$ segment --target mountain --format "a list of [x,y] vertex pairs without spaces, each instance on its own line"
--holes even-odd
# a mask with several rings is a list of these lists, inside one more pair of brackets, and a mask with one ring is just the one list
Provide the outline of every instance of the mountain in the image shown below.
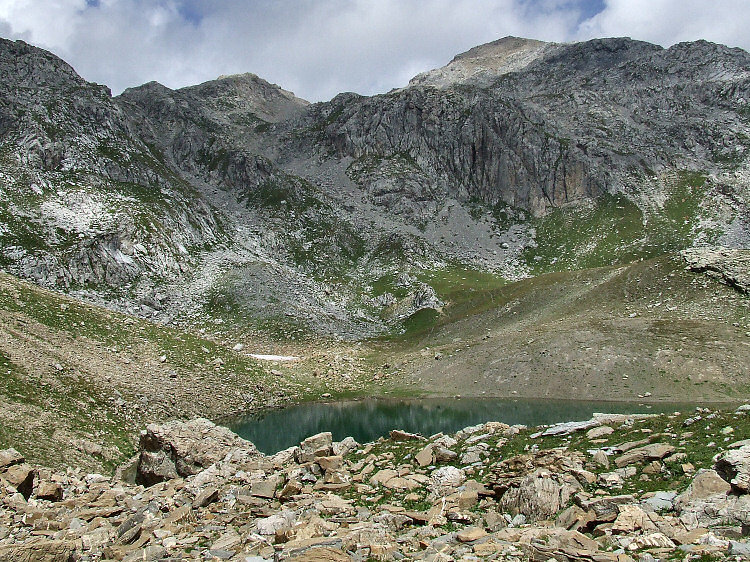
[[546,272],[623,264],[698,245],[749,246],[750,54],[700,40],[665,48],[620,37],[561,45],[510,37],[469,50],[444,67],[416,76],[407,87],[370,97],[344,92],[328,102],[311,104],[250,73],[174,90],[153,82],[112,97],[107,87],[83,81],[64,60],[20,41],[0,40],[0,251],[0,265],[8,272],[108,307],[166,322],[294,340],[320,336],[350,339],[399,333],[460,303],[462,277],[481,277],[488,288]]

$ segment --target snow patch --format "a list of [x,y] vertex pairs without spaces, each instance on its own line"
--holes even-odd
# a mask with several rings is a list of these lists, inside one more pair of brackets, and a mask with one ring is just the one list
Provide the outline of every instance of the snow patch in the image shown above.
[[261,360],[274,361],[296,361],[300,359],[300,357],[292,356],[275,355],[261,354],[248,354],[253,358]]

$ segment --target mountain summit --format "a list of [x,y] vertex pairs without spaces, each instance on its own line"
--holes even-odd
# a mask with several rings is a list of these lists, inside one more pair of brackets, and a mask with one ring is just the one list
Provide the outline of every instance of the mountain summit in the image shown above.
[[511,280],[549,271],[623,263],[710,242],[737,247],[750,246],[748,149],[750,145],[750,54],[703,41],[662,47],[624,38],[560,44],[508,37],[466,51],[442,68],[416,76],[407,87],[371,97],[343,93],[328,102],[311,104],[249,73],[176,90],[152,82],[113,98],[106,87],[85,82],[61,59],[22,42],[0,41],[0,264],[10,272],[123,310],[164,320],[204,318],[249,322],[262,329],[302,330],[354,338],[396,330],[421,310],[439,311],[446,301],[430,283],[429,272],[448,267],[494,273]]

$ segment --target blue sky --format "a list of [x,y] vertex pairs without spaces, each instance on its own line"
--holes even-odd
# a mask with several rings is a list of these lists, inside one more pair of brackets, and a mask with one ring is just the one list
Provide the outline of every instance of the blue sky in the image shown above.
[[571,41],[607,36],[628,36],[668,46],[680,41],[704,39],[750,49],[750,0],[484,0],[0,0],[0,37],[21,39],[48,49],[69,62],[85,79],[109,85],[115,93],[154,79],[170,87],[180,87],[213,79],[220,75],[251,71],[311,101],[326,100],[342,90],[373,94],[405,85],[414,74],[446,64],[453,56],[472,47],[510,34],[550,41]]

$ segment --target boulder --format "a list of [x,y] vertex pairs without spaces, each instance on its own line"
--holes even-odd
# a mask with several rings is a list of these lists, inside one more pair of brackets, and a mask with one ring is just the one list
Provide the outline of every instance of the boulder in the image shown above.
[[318,457],[333,456],[333,444],[331,432],[322,432],[307,438],[300,443],[299,447],[295,452],[295,460],[300,464],[313,461]]
[[445,447],[441,446],[435,446],[433,449],[433,454],[435,462],[439,464],[442,463],[449,463],[454,461],[458,457],[457,453]]
[[662,443],[656,443],[632,449],[615,460],[616,467],[623,467],[631,464],[642,463],[645,461],[659,460],[675,451],[675,447],[671,445]]
[[588,512],[575,505],[570,506],[559,514],[555,521],[556,526],[569,530],[581,531],[589,526],[595,519],[593,512]]
[[75,559],[76,541],[54,540],[42,540],[26,544],[19,544],[7,546],[0,546],[0,562],[68,562]]
[[336,471],[341,469],[343,465],[343,457],[336,455],[330,456],[320,456],[315,459],[316,462],[324,472],[329,472]]
[[445,495],[455,488],[459,487],[466,479],[464,471],[452,466],[447,466],[436,469],[430,474],[431,484],[431,490],[438,495]]
[[10,449],[0,450],[0,471],[2,471],[13,465],[24,463],[25,459],[22,454],[13,448],[8,448]]
[[417,434],[412,433],[401,430],[395,429],[390,432],[390,439],[394,441],[407,441],[414,440],[423,441],[426,439],[424,437]]
[[140,437],[140,455],[136,472],[136,483],[148,486],[173,478],[194,475],[226,457],[231,451],[238,451],[252,457],[261,455],[252,443],[243,439],[228,429],[203,418],[198,418],[186,422],[174,421],[159,425],[150,423]]
[[200,492],[195,498],[193,502],[193,507],[198,508],[204,507],[211,504],[217,501],[219,497],[219,490],[214,487],[208,487]]
[[641,531],[645,533],[656,532],[658,529],[649,516],[642,508],[636,505],[621,505],[619,508],[619,513],[611,528],[613,534],[633,533],[636,531]]
[[500,498],[498,504],[501,509],[512,514],[522,514],[532,521],[547,519],[559,511],[568,501],[573,493],[580,485],[576,487],[555,477],[546,469],[538,469],[517,481],[511,482]]
[[[344,553],[341,549],[323,546],[321,547],[310,548],[298,555],[294,555],[289,559],[301,562],[348,562],[352,559],[348,554]],[[369,550],[373,551],[374,547]]]
[[332,444],[333,454],[335,455],[344,457],[350,453],[357,450],[360,446],[358,442],[352,437],[348,436],[340,442],[336,442]]
[[600,523],[607,522],[611,522],[615,520],[619,514],[619,506],[627,504],[635,503],[635,498],[631,495],[619,495],[617,496],[607,496],[597,497],[593,499],[579,502],[580,507],[586,511],[594,514],[596,522]]
[[557,528],[531,528],[521,532],[517,539],[511,542],[517,542],[525,554],[526,559],[537,561],[558,560],[608,560],[599,554],[599,544],[595,541],[578,532]]
[[31,496],[34,486],[34,481],[36,477],[36,469],[25,463],[15,464],[9,467],[2,473],[2,477],[13,487],[27,499]]
[[55,502],[62,500],[63,496],[63,489],[61,485],[56,482],[42,481],[37,487],[35,496],[40,499]]
[[656,511],[667,510],[673,509],[675,500],[677,493],[673,491],[659,491],[648,497],[642,500],[642,504],[648,507],[648,509]]
[[289,510],[283,510],[268,517],[256,520],[256,526],[257,530],[260,535],[274,535],[279,531],[287,529],[291,529],[296,517],[294,512]]
[[735,449],[726,451],[719,454],[715,460],[714,467],[719,476],[729,483],[734,491],[744,494],[750,492],[750,445],[745,445]]
[[691,530],[701,527],[709,527],[721,524],[734,524],[742,526],[750,525],[750,494],[732,494],[730,484],[722,478],[713,470],[700,470],[686,490],[676,498],[674,504],[679,513],[680,520],[687,530]]
[[463,543],[472,542],[483,538],[487,536],[487,532],[483,528],[475,527],[469,527],[462,530],[457,533],[456,538],[459,542]]
[[742,557],[746,559],[750,558],[750,543],[746,541],[730,541],[728,552],[729,554]]
[[598,465],[606,469],[608,469],[610,465],[609,460],[605,452],[601,450],[596,450],[592,456],[592,460]]
[[672,540],[662,533],[658,532],[636,537],[628,546],[628,550],[635,551],[644,548],[656,548],[675,549],[676,546]]
[[701,469],[696,474],[692,481],[685,491],[675,498],[674,505],[678,507],[684,506],[696,500],[703,500],[716,495],[726,495],[731,489],[730,484],[719,475],[716,471],[712,470]]
[[279,493],[279,498],[283,500],[289,499],[293,497],[293,496],[302,492],[303,488],[302,484],[295,480],[289,480],[282,489]]
[[123,562],[156,562],[164,560],[167,556],[167,551],[163,546],[152,545],[132,552],[123,559]]
[[586,432],[586,437],[589,439],[597,439],[605,436],[614,433],[614,429],[609,426],[605,425],[593,428]]
[[269,479],[253,482],[251,488],[251,496],[268,499],[272,499],[275,495],[278,484],[278,478],[271,478]]
[[423,448],[420,452],[416,454],[414,458],[417,463],[420,467],[424,467],[428,466],[433,463],[433,445],[428,445],[427,447]]

